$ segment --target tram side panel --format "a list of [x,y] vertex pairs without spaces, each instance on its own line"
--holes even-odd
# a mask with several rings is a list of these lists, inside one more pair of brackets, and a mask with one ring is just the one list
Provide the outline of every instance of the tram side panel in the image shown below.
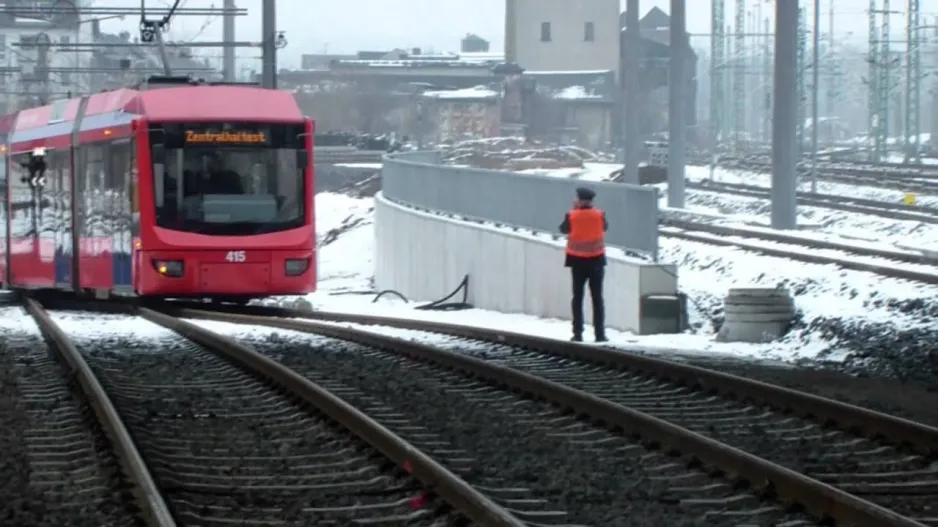
[[79,287],[86,290],[106,290],[119,294],[132,294],[132,273],[131,268],[132,238],[131,189],[130,178],[133,160],[133,147],[128,139],[121,139],[114,141],[98,142],[81,145],[78,157],[80,163],[76,186],[79,208],[74,227],[79,231]]
[[70,191],[71,167],[70,159],[71,155],[71,147],[47,151],[46,158],[47,167],[45,177],[43,192],[49,200],[49,209],[44,211],[42,219],[43,225],[43,233],[40,238],[45,239],[51,238],[54,244],[53,263],[55,284],[57,288],[69,290],[72,285],[71,258],[71,195]]
[[30,152],[11,154],[8,173],[10,232],[9,241],[9,271],[11,283],[17,287],[34,288],[53,288],[55,283],[54,256],[55,248],[47,213],[51,211],[51,201],[43,186],[34,184],[28,166]]
[[7,160],[4,147],[3,148],[4,152],[0,154],[0,287],[5,287],[9,285],[9,279],[7,274],[8,268],[8,234],[9,230],[7,178]]

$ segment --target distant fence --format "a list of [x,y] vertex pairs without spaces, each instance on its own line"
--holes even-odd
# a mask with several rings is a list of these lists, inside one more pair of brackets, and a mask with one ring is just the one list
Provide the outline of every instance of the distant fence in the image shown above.
[[606,182],[587,182],[569,178],[443,165],[439,151],[422,151],[390,154],[383,158],[382,189],[385,196],[395,202],[446,212],[474,219],[479,219],[541,231],[556,233],[564,213],[569,209],[577,187],[586,186],[597,192],[596,205],[605,211],[609,224],[607,244],[647,255],[657,261],[658,235],[658,193],[657,188]]

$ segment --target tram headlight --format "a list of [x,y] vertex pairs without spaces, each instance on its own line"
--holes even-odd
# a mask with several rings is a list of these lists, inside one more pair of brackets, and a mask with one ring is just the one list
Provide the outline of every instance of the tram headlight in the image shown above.
[[181,277],[184,273],[184,265],[183,261],[175,260],[159,260],[155,259],[152,261],[154,268],[160,274],[169,277]]
[[287,259],[285,262],[285,272],[286,276],[298,276],[304,274],[309,267],[310,261],[309,257],[301,259]]

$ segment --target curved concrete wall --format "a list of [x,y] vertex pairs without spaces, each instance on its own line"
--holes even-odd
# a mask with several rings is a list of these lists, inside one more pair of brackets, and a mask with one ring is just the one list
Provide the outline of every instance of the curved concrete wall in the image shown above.
[[[563,266],[564,256],[563,242],[521,234],[502,228],[459,220],[436,213],[413,209],[391,201],[380,192],[375,199],[375,282],[379,290],[393,289],[414,300],[436,301],[448,294],[469,274],[469,301],[479,308],[509,313],[522,313],[544,317],[570,319],[571,273]],[[616,255],[613,249],[609,254],[605,285],[607,327],[637,333],[648,333],[653,322],[642,311],[642,297],[678,294],[675,266],[652,263]],[[589,321],[589,299],[584,308]]]

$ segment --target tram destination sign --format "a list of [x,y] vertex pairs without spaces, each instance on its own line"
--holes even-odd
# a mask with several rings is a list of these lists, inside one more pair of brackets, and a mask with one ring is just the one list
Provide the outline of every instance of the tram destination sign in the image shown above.
[[201,131],[185,130],[185,144],[227,144],[250,145],[266,145],[269,141],[268,135],[264,132],[240,131]]

